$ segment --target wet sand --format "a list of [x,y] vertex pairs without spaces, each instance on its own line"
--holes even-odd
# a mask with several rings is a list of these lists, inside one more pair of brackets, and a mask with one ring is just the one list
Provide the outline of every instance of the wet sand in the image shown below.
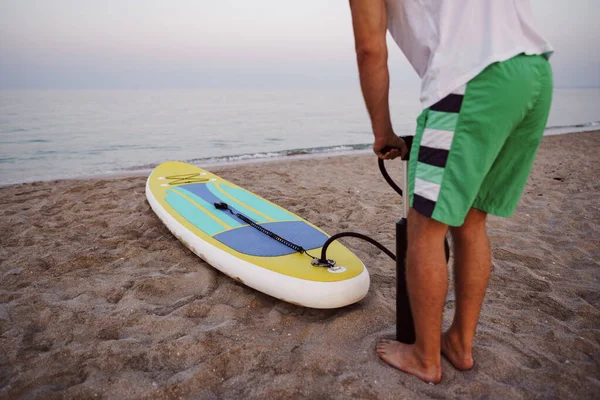
[[[395,264],[371,245],[353,239],[341,240],[364,260],[372,276],[369,296],[353,306],[335,310],[313,310],[284,303],[244,286],[213,269],[185,248],[159,221],[145,200],[143,177],[42,182],[0,187],[0,398],[106,398],[287,399],[292,398],[331,399],[357,398],[366,399],[434,398],[575,399],[597,398],[600,391],[600,148],[600,131],[545,137],[516,216],[510,219],[491,217],[488,222],[493,251],[493,271],[474,347],[475,368],[468,372],[458,372],[444,359],[442,383],[433,386],[386,366],[373,351],[378,340],[395,334]],[[364,154],[213,168],[219,175],[293,211],[331,233],[350,229],[366,233],[394,249],[395,223],[400,211],[400,200],[379,175],[375,157]],[[445,327],[451,322],[455,302],[451,281],[443,318]],[[398,167],[388,163],[392,175],[399,177]]]

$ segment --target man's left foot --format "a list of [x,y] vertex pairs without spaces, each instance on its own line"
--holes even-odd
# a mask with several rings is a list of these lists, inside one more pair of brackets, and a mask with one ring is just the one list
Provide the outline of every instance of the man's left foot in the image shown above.
[[386,339],[382,339],[377,346],[377,353],[380,358],[388,364],[402,371],[416,376],[427,383],[440,383],[442,374],[440,359],[434,360],[426,360],[418,356],[414,345],[409,345]]

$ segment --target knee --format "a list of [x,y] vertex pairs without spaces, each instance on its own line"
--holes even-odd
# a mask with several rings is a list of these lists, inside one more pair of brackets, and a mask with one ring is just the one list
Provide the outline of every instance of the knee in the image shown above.
[[448,227],[447,225],[420,214],[412,208],[408,212],[408,225],[409,237],[412,237],[416,241],[420,242],[424,239],[437,240],[435,239],[445,237]]
[[469,240],[474,237],[479,237],[486,232],[486,223],[487,213],[477,209],[472,208],[468,213],[463,224],[459,227],[454,227],[451,229],[452,235],[456,240]]

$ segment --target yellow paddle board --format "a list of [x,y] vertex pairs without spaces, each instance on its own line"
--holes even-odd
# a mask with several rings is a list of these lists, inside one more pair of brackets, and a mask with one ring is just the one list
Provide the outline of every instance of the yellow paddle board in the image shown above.
[[[174,235],[188,248],[215,268],[239,282],[259,291],[289,303],[314,308],[334,308],[346,306],[362,299],[368,291],[370,283],[368,271],[358,257],[339,242],[332,243],[327,249],[327,258],[335,260],[336,266],[332,268],[311,265],[311,257],[285,245],[264,231],[272,232],[275,236],[300,246],[313,256],[319,257],[322,246],[329,236],[320,229],[297,215],[203,169],[181,162],[166,162],[155,168],[147,180],[146,195],[149,203],[155,213]],[[214,204],[226,204],[227,209],[220,209]]]

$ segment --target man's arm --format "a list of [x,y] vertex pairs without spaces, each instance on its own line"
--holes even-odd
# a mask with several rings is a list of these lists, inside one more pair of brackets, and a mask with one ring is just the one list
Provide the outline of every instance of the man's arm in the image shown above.
[[[387,46],[386,42],[387,22],[387,14],[385,0],[349,0],[351,9],[358,67],[362,92],[370,118],[375,139],[373,149],[380,158],[394,158],[400,155],[404,156],[407,152],[405,143],[395,135],[391,122],[389,106],[389,74],[387,64]],[[394,151],[384,154],[380,151],[386,147],[401,148],[400,152]]]

